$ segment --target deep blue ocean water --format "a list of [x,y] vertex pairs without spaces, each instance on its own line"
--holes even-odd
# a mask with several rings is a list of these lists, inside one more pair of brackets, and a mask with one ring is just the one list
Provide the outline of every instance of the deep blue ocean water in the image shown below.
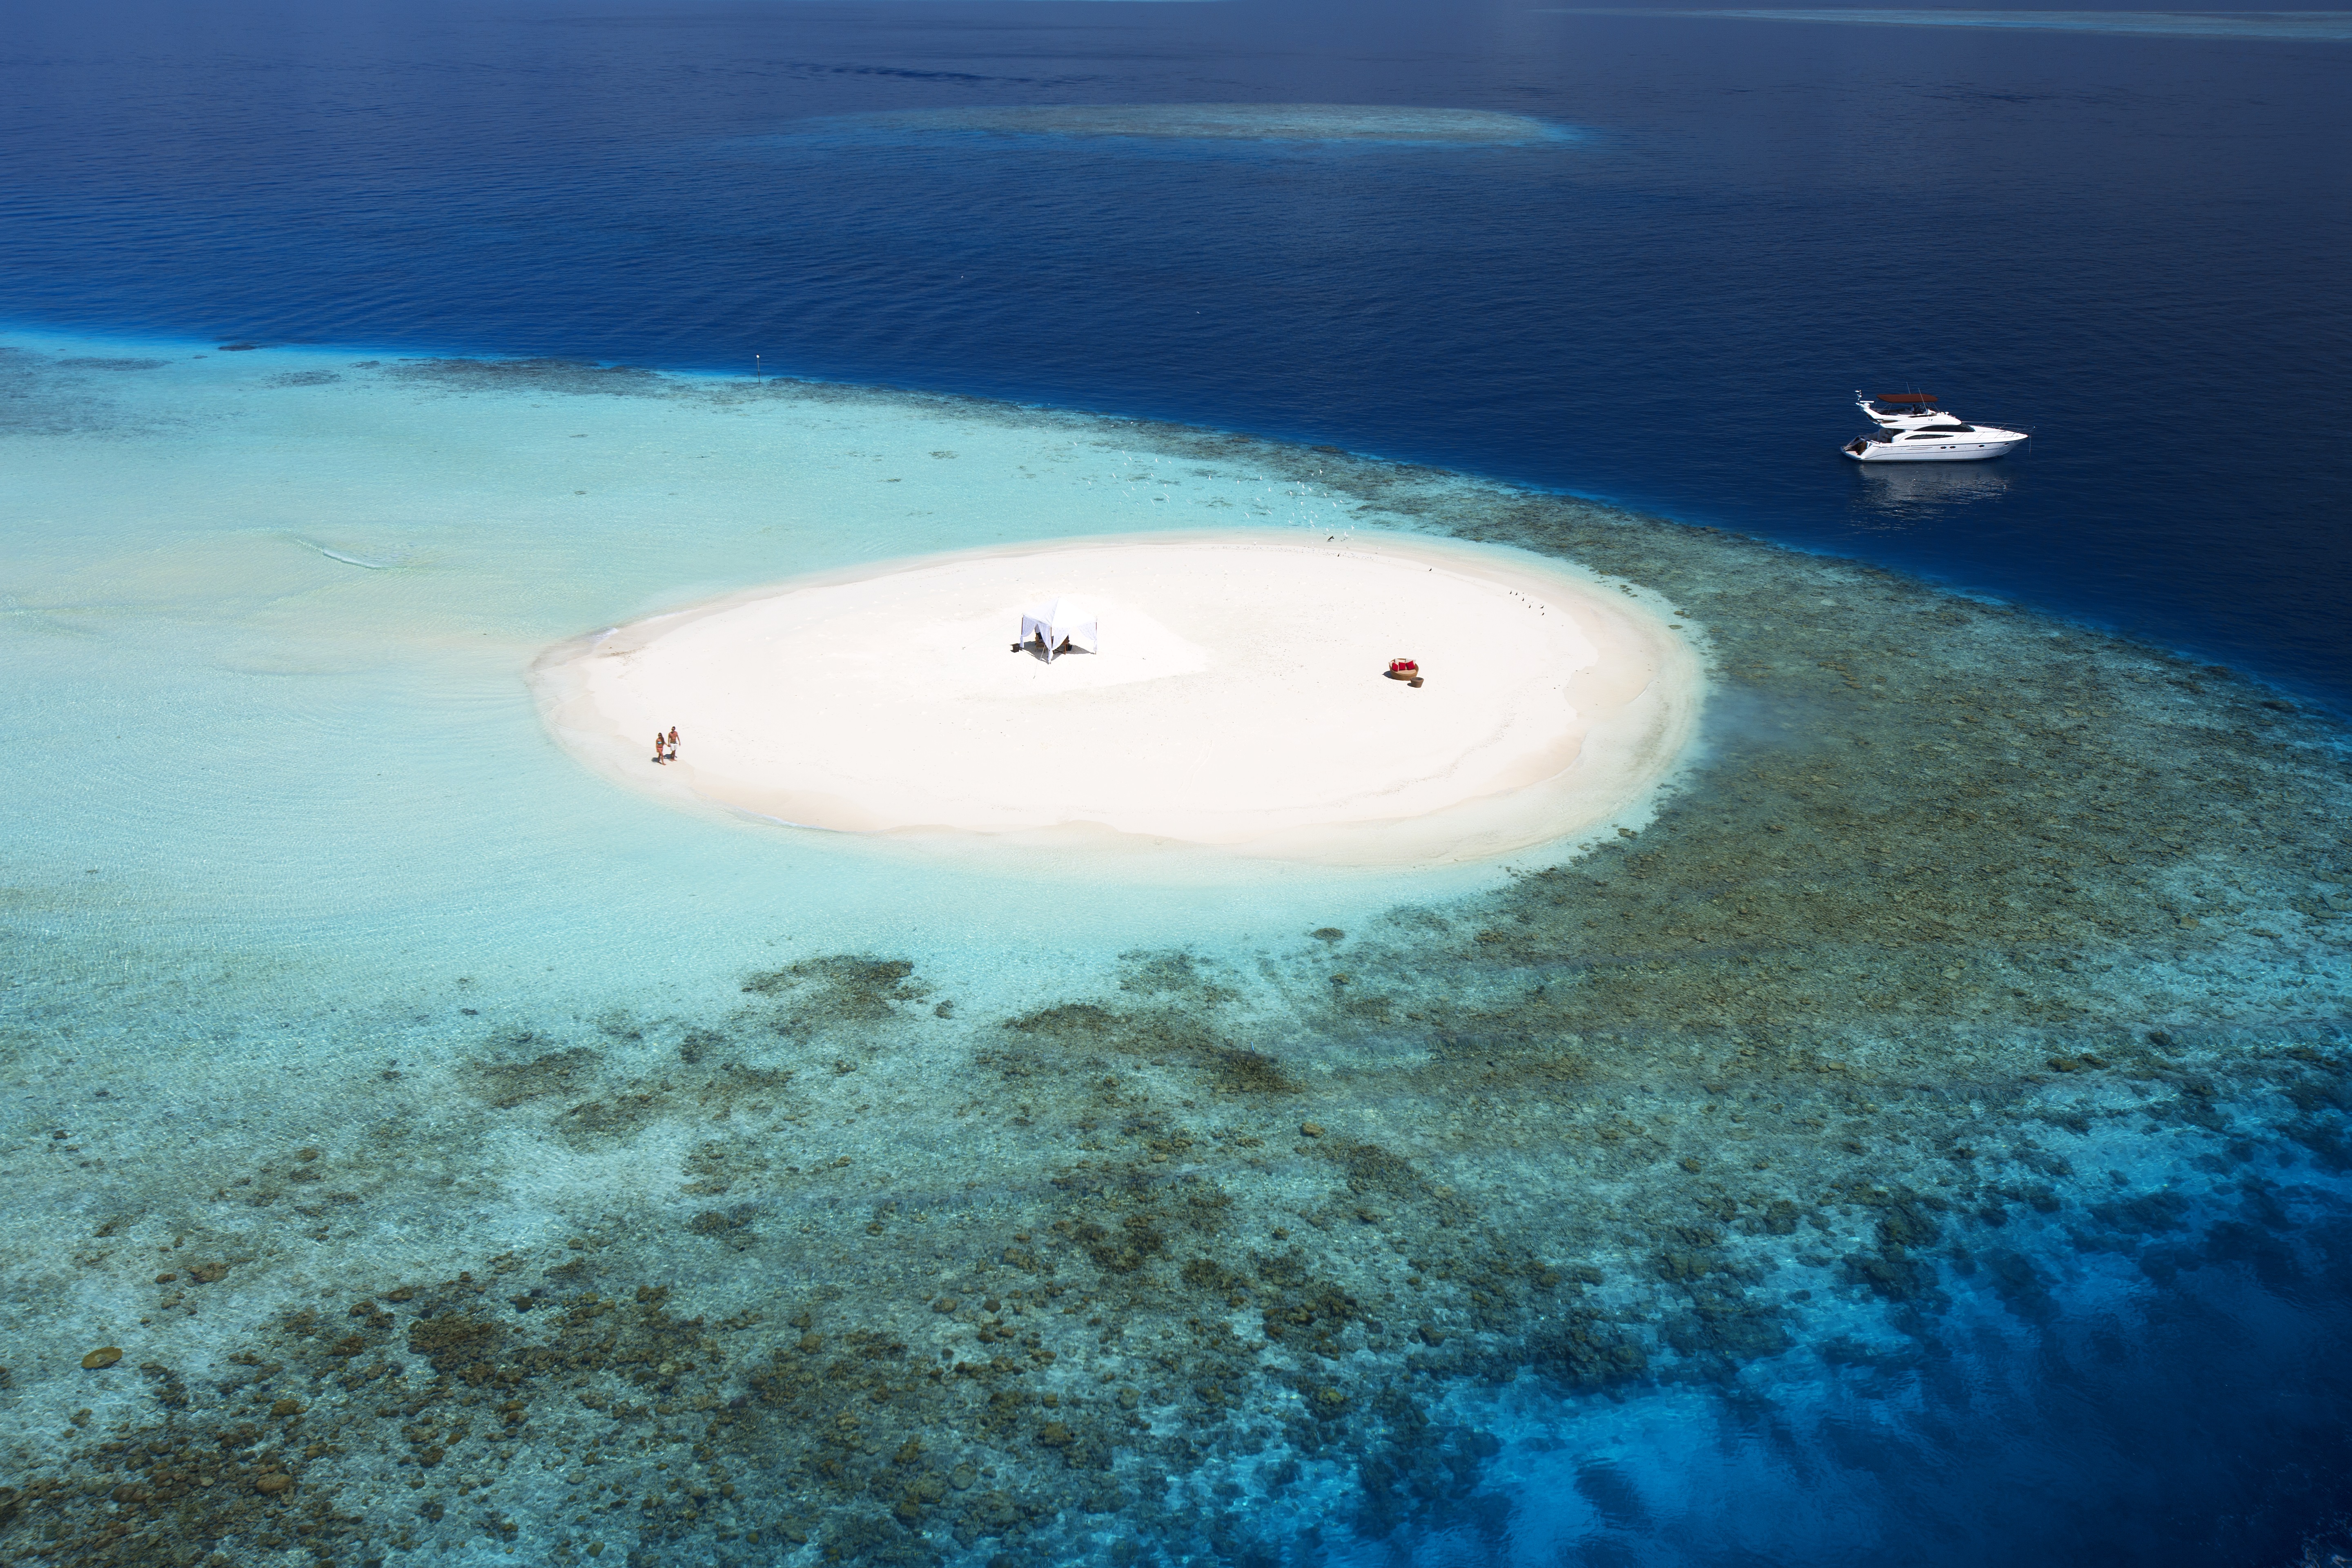
[[[0,320],[73,331],[404,353],[560,355],[671,368],[778,373],[979,395],[1246,430],[1553,487],[1902,567],[2235,663],[2321,703],[2352,706],[2352,551],[2343,533],[2352,457],[2328,423],[2352,367],[2343,272],[2352,223],[2347,44],[1552,15],[1504,5],[972,4],[13,8],[0,52]],[[1724,1410],[1546,1468],[1541,1432],[1510,1435],[1524,1508],[1503,1537],[1462,1527],[1366,1549],[1392,1562],[2284,1564],[2350,1510],[2352,1237],[2326,1213],[2284,1214],[2252,1174],[2200,1247],[2051,1291],[1989,1269],[1933,1351],[1902,1362],[1868,1352],[1741,1423]],[[1485,109],[1547,122],[1552,133],[1482,144],[1011,132],[973,108],[1211,102]],[[2027,455],[1986,467],[1885,475],[1843,463],[1853,388],[1932,390],[1966,415],[2033,428]]]
[[[396,349],[601,356],[646,365],[785,371],[1193,421],[1456,467],[1872,558],[2200,651],[2336,705],[2352,697],[2350,453],[2326,424],[2352,372],[2343,258],[2352,246],[2351,53],[2334,44],[1565,16],[1504,5],[16,5],[0,61],[0,315],[25,323]],[[1505,110],[1576,129],[1573,142],[1482,148],[919,134],[811,119],[990,105],[1199,102],[1416,105]],[[1864,473],[1839,458],[1853,388],[1935,392],[1965,415],[2032,428],[2028,454],[1987,469]]]

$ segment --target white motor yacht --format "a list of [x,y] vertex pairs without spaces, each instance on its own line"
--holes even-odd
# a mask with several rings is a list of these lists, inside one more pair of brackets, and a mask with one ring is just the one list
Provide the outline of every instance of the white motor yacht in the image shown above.
[[1969,425],[1950,413],[1934,408],[1935,397],[1922,394],[1890,394],[1874,399],[1856,392],[1857,405],[1885,436],[1860,436],[1842,449],[1849,458],[1864,462],[1976,461],[2001,457],[2029,438],[2028,433],[1990,426]]

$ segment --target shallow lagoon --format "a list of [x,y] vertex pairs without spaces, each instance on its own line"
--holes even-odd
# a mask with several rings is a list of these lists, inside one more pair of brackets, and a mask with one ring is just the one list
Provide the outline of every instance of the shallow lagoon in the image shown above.
[[[1289,1560],[1694,1562],[1853,1555],[2255,1559],[2323,1511],[2347,1392],[2326,1343],[2343,1329],[2347,792],[2340,731],[2230,675],[1871,569],[1440,473],[1186,429],[946,399],[599,369],[18,336],[10,342],[8,718],[22,751],[5,805],[9,862],[7,1551],[66,1562]],[[1417,528],[1559,552],[1684,613],[1718,673],[1705,752],[1676,789],[1601,843],[1465,872],[1368,875],[1176,859],[1101,882],[1083,859],[927,853],[678,815],[579,772],[541,732],[521,672],[553,640],[763,580],[935,548],[1237,521],[1317,530]],[[2214,1454],[2301,1447],[2311,1475],[2216,1465]]]

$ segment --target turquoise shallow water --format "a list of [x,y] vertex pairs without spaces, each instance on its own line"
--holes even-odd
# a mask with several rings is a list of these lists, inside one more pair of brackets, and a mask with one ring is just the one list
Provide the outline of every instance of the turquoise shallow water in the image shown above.
[[[1308,904],[1377,902],[1393,890],[1262,869],[1237,910],[1226,871],[1194,891],[1181,873],[1146,904],[1068,879],[1066,923],[1035,931],[1007,891],[1051,866],[989,867],[688,823],[584,779],[540,733],[517,672],[555,641],[730,589],[855,563],[998,542],[1230,520],[1326,530],[1357,526],[1351,507],[1283,477],[1208,469],[1122,448],[1117,426],[1044,422],[1031,429],[916,400],[729,401],[726,382],[678,399],[486,386],[308,351],[202,357],[186,347],[49,342],[42,397],[90,396],[73,432],[40,438],[13,504],[20,527],[10,613],[35,679],[16,686],[19,725],[47,729],[62,706],[79,716],[11,802],[20,842],[47,841],[83,875],[67,909],[134,907],[157,942],[185,931],[207,947],[237,931],[398,948],[422,968],[470,970],[526,931],[582,957],[633,953],[643,984],[676,965],[718,973],[778,940],[771,928],[714,950],[709,933],[734,920],[823,929],[825,943],[888,940],[1108,952],[1192,921],[1287,931]],[[452,906],[482,923],[453,928]]]
[[[99,1563],[766,1562],[1560,1562],[2273,1560],[2323,1524],[2341,1441],[2347,1078],[2342,736],[2225,674],[1864,569],[1454,477],[1207,433],[945,398],[593,368],[20,334],[8,341],[7,723],[20,736],[5,799],[9,1355],[0,1539],[33,1560]],[[1601,843],[1436,873],[1352,873],[1201,858],[949,853],[681,813],[590,777],[545,736],[524,677],[551,642],[751,584],[944,548],[1234,522],[1329,532],[1407,526],[1562,554],[1687,609],[1721,687],[1690,775]]]

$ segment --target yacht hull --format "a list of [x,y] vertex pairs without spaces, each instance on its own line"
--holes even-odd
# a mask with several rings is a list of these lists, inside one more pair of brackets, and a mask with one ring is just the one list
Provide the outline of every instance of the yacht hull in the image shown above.
[[1869,463],[1971,462],[2000,458],[2025,442],[2022,436],[1997,440],[1926,444],[1907,447],[1900,442],[1854,443],[1842,449],[1844,455],[1856,461]]

